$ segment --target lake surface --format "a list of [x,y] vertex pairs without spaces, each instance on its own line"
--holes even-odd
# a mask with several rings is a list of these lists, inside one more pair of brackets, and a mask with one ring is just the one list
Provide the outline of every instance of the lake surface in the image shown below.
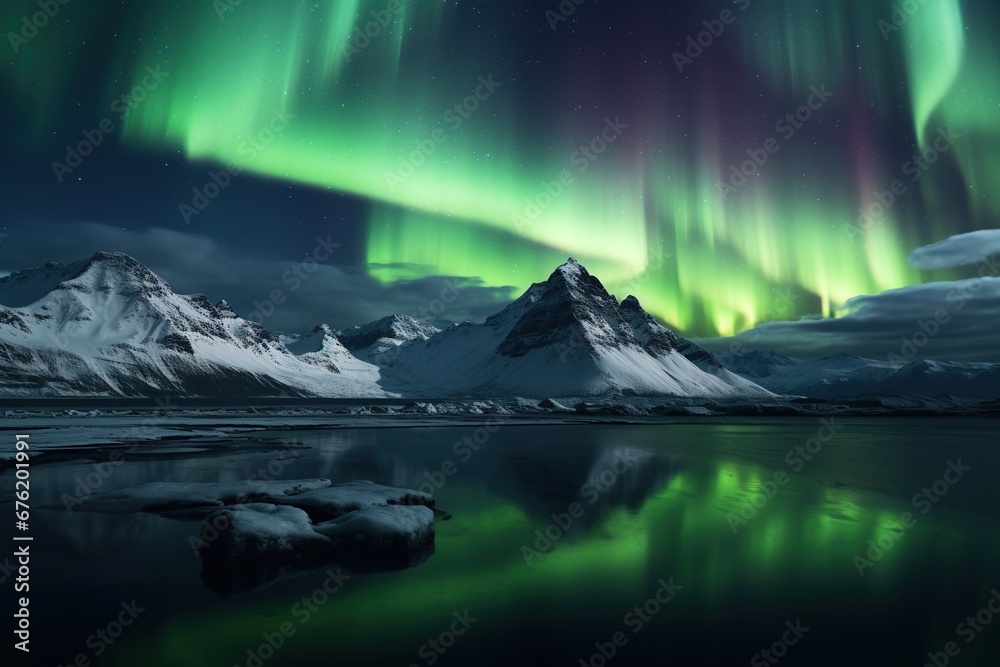
[[[32,474],[33,504],[59,508],[34,511],[32,578],[33,650],[29,664],[69,665],[81,655],[93,664],[128,667],[338,665],[924,665],[932,653],[954,665],[993,665],[1000,654],[1000,620],[986,607],[1000,587],[1000,453],[993,419],[845,419],[826,426],[818,420],[793,418],[629,425],[531,426],[468,424],[455,427],[274,431],[207,451],[183,442],[177,455],[166,446],[115,467],[100,492],[152,481],[216,482],[244,479],[270,465],[280,479],[325,477],[337,482],[363,479],[400,486],[433,488],[439,506],[454,517],[437,523],[436,553],[407,571],[334,577],[322,570],[275,581],[257,590],[225,596],[202,580],[201,563],[188,547],[200,524],[148,515],[108,515],[65,511],[59,499],[94,469],[91,461],[38,464]],[[130,625],[109,644],[93,635],[124,614]],[[3,478],[3,512],[11,511],[9,470]],[[9,580],[2,585],[4,604],[13,596]]]

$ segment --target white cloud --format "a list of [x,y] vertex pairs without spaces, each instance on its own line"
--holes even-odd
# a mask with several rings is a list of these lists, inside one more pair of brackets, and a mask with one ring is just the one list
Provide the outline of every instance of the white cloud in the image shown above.
[[914,266],[921,269],[941,269],[973,265],[982,262],[992,256],[1000,253],[1000,229],[986,229],[953,236],[939,242],[916,249],[909,256],[909,262]]

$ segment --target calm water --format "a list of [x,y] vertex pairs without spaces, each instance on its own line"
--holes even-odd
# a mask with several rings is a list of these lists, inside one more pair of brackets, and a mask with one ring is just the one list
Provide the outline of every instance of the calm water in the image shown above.
[[[200,525],[147,515],[101,515],[53,509],[35,513],[32,610],[35,634],[30,664],[70,665],[80,653],[97,665],[167,667],[206,665],[433,665],[602,664],[629,665],[923,665],[954,641],[952,665],[995,665],[1000,654],[1000,619],[985,611],[973,627],[958,625],[987,606],[1000,582],[1000,458],[993,421],[952,419],[852,419],[837,422],[838,432],[808,461],[793,452],[818,434],[820,421],[801,419],[622,426],[502,426],[475,451],[456,442],[477,436],[476,427],[273,432],[219,451],[190,451],[180,457],[131,460],[115,470],[101,491],[152,481],[222,481],[242,479],[271,463],[280,478],[366,479],[414,488],[435,477],[437,504],[455,517],[437,525],[436,552],[421,565],[401,572],[350,576],[334,594],[318,593],[329,576],[323,570],[280,580],[256,590],[225,597],[202,580],[201,565],[187,544]],[[38,465],[33,476],[34,504],[57,505],[92,468],[91,462]],[[143,610],[113,644],[89,636],[113,621],[133,599]],[[937,501],[914,499],[926,486]],[[2,587],[6,604],[12,595],[9,580]],[[967,471],[945,473],[960,460]],[[868,555],[871,540],[883,548]]]

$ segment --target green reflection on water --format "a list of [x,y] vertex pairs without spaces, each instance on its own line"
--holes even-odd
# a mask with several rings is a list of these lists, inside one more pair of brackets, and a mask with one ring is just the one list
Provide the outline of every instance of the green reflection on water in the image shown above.
[[[233,599],[231,610],[222,616],[203,612],[172,620],[160,627],[129,633],[108,657],[113,665],[246,665],[246,648],[261,645],[263,633],[274,633],[283,621],[291,621],[297,632],[267,665],[290,664],[329,655],[363,655],[367,651],[400,651],[401,660],[416,660],[418,646],[448,627],[454,612],[467,609],[481,620],[476,637],[503,632],[503,620],[548,610],[561,623],[581,622],[596,615],[612,619],[648,597],[658,579],[671,577],[685,588],[669,612],[680,622],[699,622],[756,609],[759,600],[783,601],[788,607],[893,609],[894,599],[921,577],[920,562],[946,562],[953,571],[983,549],[971,532],[940,518],[941,509],[926,517],[913,510],[907,499],[883,496],[868,490],[826,486],[813,476],[796,474],[771,498],[763,490],[775,471],[752,465],[701,460],[675,474],[638,509],[594,506],[547,552],[526,565],[521,547],[534,544],[535,532],[550,526],[551,518],[488,492],[480,485],[448,481],[448,508],[463,508],[452,521],[438,524],[437,552],[426,564],[406,572],[354,578],[305,624],[290,611],[323,577],[304,578],[295,596],[264,602],[248,597]],[[894,534],[894,546],[860,578],[853,559],[886,534]],[[928,610],[926,640],[930,649],[947,640],[955,619]],[[754,500],[761,507],[734,535],[726,518]],[[918,525],[900,532],[898,519],[904,511],[914,511]],[[984,592],[996,583],[980,581]]]

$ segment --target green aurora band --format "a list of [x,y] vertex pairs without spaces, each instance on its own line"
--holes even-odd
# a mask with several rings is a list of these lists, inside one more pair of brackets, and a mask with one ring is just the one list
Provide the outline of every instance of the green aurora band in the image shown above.
[[[1000,173],[1000,60],[989,3],[954,0],[914,3],[916,11],[896,17],[891,0],[783,0],[751,4],[710,48],[678,75],[670,57],[685,41],[662,43],[657,70],[636,72],[620,104],[573,106],[572,92],[585,84],[598,100],[614,99],[621,76],[579,71],[588,64],[553,59],[548,91],[540,95],[511,64],[525,60],[508,20],[512,7],[489,8],[483,20],[470,21],[459,3],[369,0],[279,3],[242,3],[217,16],[210,2],[190,13],[158,6],[142,9],[145,40],[122,48],[119,59],[138,84],[148,67],[162,66],[171,77],[128,117],[120,140],[143,151],[177,150],[213,169],[228,163],[254,174],[342,192],[370,202],[365,257],[371,275],[386,283],[432,275],[463,276],[521,291],[571,254],[583,262],[621,299],[634,289],[648,310],[689,335],[731,335],[763,321],[818,313],[836,317],[850,298],[958,274],[922,274],[905,261],[912,249],[957,233],[996,225]],[[859,219],[901,173],[908,156],[930,148],[941,127],[960,136],[951,150],[912,183],[898,204]],[[15,83],[46,115],[75,66],[53,55],[41,60],[52,79],[39,87],[37,67],[20,74]],[[718,186],[771,136],[781,148],[725,201]],[[805,103],[812,89],[824,85],[835,95],[789,138],[776,131],[776,122]],[[288,115],[290,123],[257,150],[246,149],[277,111]],[[909,122],[910,141],[902,147],[883,135],[882,126],[900,124],[901,110]],[[540,10],[534,38],[567,41],[567,32],[550,33]],[[490,22],[490,12],[504,12],[505,22]],[[108,95],[118,93],[122,82],[108,82]],[[356,40],[366,24],[373,37]],[[625,127],[608,132],[616,118]]]

